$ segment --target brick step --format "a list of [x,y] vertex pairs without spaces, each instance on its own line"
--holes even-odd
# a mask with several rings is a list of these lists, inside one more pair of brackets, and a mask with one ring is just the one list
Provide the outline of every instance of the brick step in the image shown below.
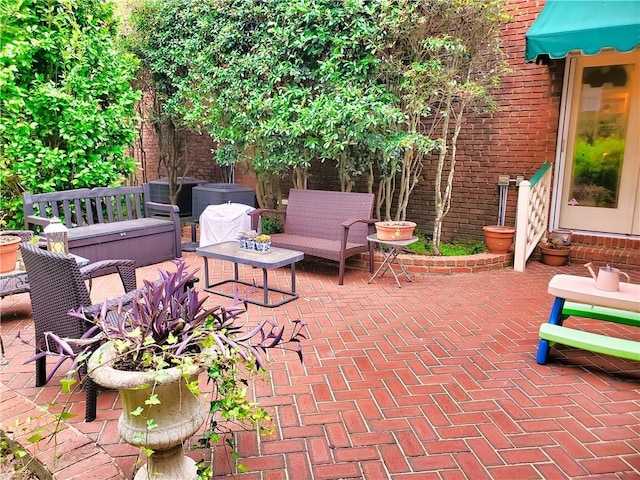
[[624,271],[640,271],[640,239],[603,237],[579,234],[572,234],[571,257],[571,261],[575,263],[582,264],[592,262],[597,266],[610,264]]

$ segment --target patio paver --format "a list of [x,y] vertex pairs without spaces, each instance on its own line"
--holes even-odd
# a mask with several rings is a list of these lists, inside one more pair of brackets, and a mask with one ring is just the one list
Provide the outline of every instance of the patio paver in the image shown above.
[[[284,324],[299,317],[307,322],[310,338],[303,346],[305,361],[301,366],[294,354],[277,352],[271,355],[270,382],[257,382],[254,389],[261,403],[271,411],[275,426],[274,436],[258,440],[252,433],[240,433],[238,440],[242,463],[251,471],[236,478],[268,480],[328,479],[587,478],[640,479],[640,363],[599,355],[562,346],[553,349],[548,365],[535,364],[539,325],[547,320],[553,298],[545,292],[548,281],[555,273],[588,274],[583,266],[549,267],[531,261],[524,274],[507,269],[449,276],[417,275],[400,290],[389,275],[368,284],[369,272],[348,270],[344,286],[338,286],[334,265],[304,261],[296,267],[299,299],[276,309],[249,306],[250,318],[274,317]],[[2,299],[2,332],[9,364],[0,368],[0,418],[3,428],[30,415],[43,422],[51,417],[35,408],[49,401],[69,402],[76,417],[68,422],[57,446],[35,447],[37,454],[60,479],[85,478],[116,479],[132,477],[138,450],[119,441],[116,424],[120,411],[116,392],[100,392],[96,422],[83,422],[84,394],[62,395],[59,389],[59,375],[43,388],[34,387],[34,364],[22,365],[33,351],[14,337],[19,330],[27,338],[34,337],[27,294]],[[640,329],[594,320],[568,320],[577,328],[640,340]],[[94,280],[93,299],[97,300],[119,293],[116,280],[111,276]],[[216,451],[218,479],[230,474],[224,452]],[[288,287],[288,270],[275,270],[273,276],[274,287]],[[229,276],[231,266],[215,261],[212,278]],[[158,265],[138,269],[138,279],[155,278]],[[186,260],[202,268],[201,258],[187,252]],[[210,295],[209,304],[225,303],[227,299]],[[243,274],[252,275],[250,266]]]

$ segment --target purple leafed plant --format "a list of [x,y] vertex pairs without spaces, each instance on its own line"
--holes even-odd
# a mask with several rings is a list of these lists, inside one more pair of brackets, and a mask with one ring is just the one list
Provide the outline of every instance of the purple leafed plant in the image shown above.
[[205,364],[210,356],[238,354],[246,361],[254,364],[256,368],[264,367],[264,354],[269,349],[277,347],[295,350],[302,362],[301,340],[306,338],[304,332],[306,325],[298,319],[293,321],[293,329],[289,337],[285,338],[285,329],[273,321],[263,320],[248,331],[238,322],[246,313],[247,302],[236,296],[231,306],[204,308],[205,298],[199,298],[199,292],[191,287],[195,279],[194,272],[189,271],[184,261],[180,259],[174,261],[177,267],[175,271],[159,270],[160,278],[154,282],[144,281],[144,288],[136,294],[130,304],[108,309],[105,302],[100,309],[79,309],[68,313],[94,325],[79,339],[62,338],[50,332],[45,332],[46,350],[31,357],[27,362],[34,361],[44,355],[51,355],[59,357],[58,361],[48,374],[47,382],[66,360],[72,361],[70,373],[77,371],[78,367],[99,344],[111,340],[118,354],[113,366],[119,370],[142,371],[165,368],[181,364],[186,357],[191,356],[194,363]]

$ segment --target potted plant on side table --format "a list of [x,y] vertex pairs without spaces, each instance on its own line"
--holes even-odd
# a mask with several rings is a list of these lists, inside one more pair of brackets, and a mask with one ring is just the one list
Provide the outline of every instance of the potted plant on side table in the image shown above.
[[[199,397],[210,395],[207,410],[211,420],[197,443],[201,448],[210,448],[212,440],[228,432],[221,420],[228,420],[262,432],[268,413],[247,398],[246,387],[251,374],[264,368],[263,355],[268,348],[281,347],[294,349],[302,362],[300,343],[305,337],[303,323],[296,320],[289,338],[285,338],[285,330],[272,321],[264,320],[248,331],[237,325],[238,319],[246,313],[246,303],[236,299],[231,307],[206,308],[196,289],[188,288],[195,278],[180,258],[175,272],[160,271],[160,279],[153,283],[145,281],[145,289],[134,298],[132,306],[127,309],[107,310],[105,306],[98,312],[80,310],[69,313],[96,324],[78,341],[45,334],[49,342],[55,344],[62,359],[72,358],[71,374],[87,359],[87,372],[97,384],[119,390],[123,409],[118,425],[120,435],[126,442],[140,447],[147,456],[149,462],[137,472],[135,479],[160,478],[167,480],[206,478],[214,473],[203,461],[197,465],[192,459],[184,456],[183,443],[200,429],[207,416]],[[198,374],[204,371],[208,373],[208,382],[214,385],[213,392],[205,394],[199,389]],[[76,380],[69,374],[63,385],[67,390]],[[85,347],[79,352],[74,352],[73,344]]]
[[270,251],[271,247],[271,236],[266,234],[262,234],[257,236],[255,240],[256,242],[256,251],[262,253],[266,253]]
[[0,273],[6,273],[15,269],[18,256],[19,247],[22,240],[19,236],[10,234],[0,234]]

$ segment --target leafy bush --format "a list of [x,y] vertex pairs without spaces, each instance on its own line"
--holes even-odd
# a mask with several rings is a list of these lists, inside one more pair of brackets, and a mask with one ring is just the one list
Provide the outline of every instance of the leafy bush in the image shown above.
[[135,170],[135,163],[125,152],[136,136],[134,105],[139,96],[131,87],[130,82],[134,77],[136,62],[133,57],[120,51],[116,42],[116,26],[111,5],[101,0],[36,0],[28,1],[0,0],[0,85],[0,109],[3,121],[0,125],[0,174],[1,210],[7,213],[8,228],[22,227],[21,192],[25,190],[37,193],[76,188],[117,185]]
[[262,233],[266,234],[283,233],[284,229],[281,219],[276,217],[270,217],[267,215],[263,215],[261,222],[261,229]]
[[576,142],[574,158],[575,167],[573,196],[583,205],[606,207],[614,207],[619,185],[622,161],[624,156],[625,139],[616,137],[598,138],[592,143],[580,137]]
[[165,105],[166,113],[179,115],[188,125],[207,130],[220,146],[215,156],[227,165],[249,156],[254,168],[261,178],[308,167],[316,159],[336,161],[346,189],[351,187],[357,176],[370,171],[372,153],[394,121],[402,121],[399,110],[394,108],[396,97],[387,92],[375,74],[378,63],[376,52],[384,46],[377,17],[383,7],[378,2],[335,2],[330,0],[260,1],[219,0],[212,2],[197,0],[145,1],[133,14],[134,29],[129,42],[156,79],[161,79],[168,96]]

